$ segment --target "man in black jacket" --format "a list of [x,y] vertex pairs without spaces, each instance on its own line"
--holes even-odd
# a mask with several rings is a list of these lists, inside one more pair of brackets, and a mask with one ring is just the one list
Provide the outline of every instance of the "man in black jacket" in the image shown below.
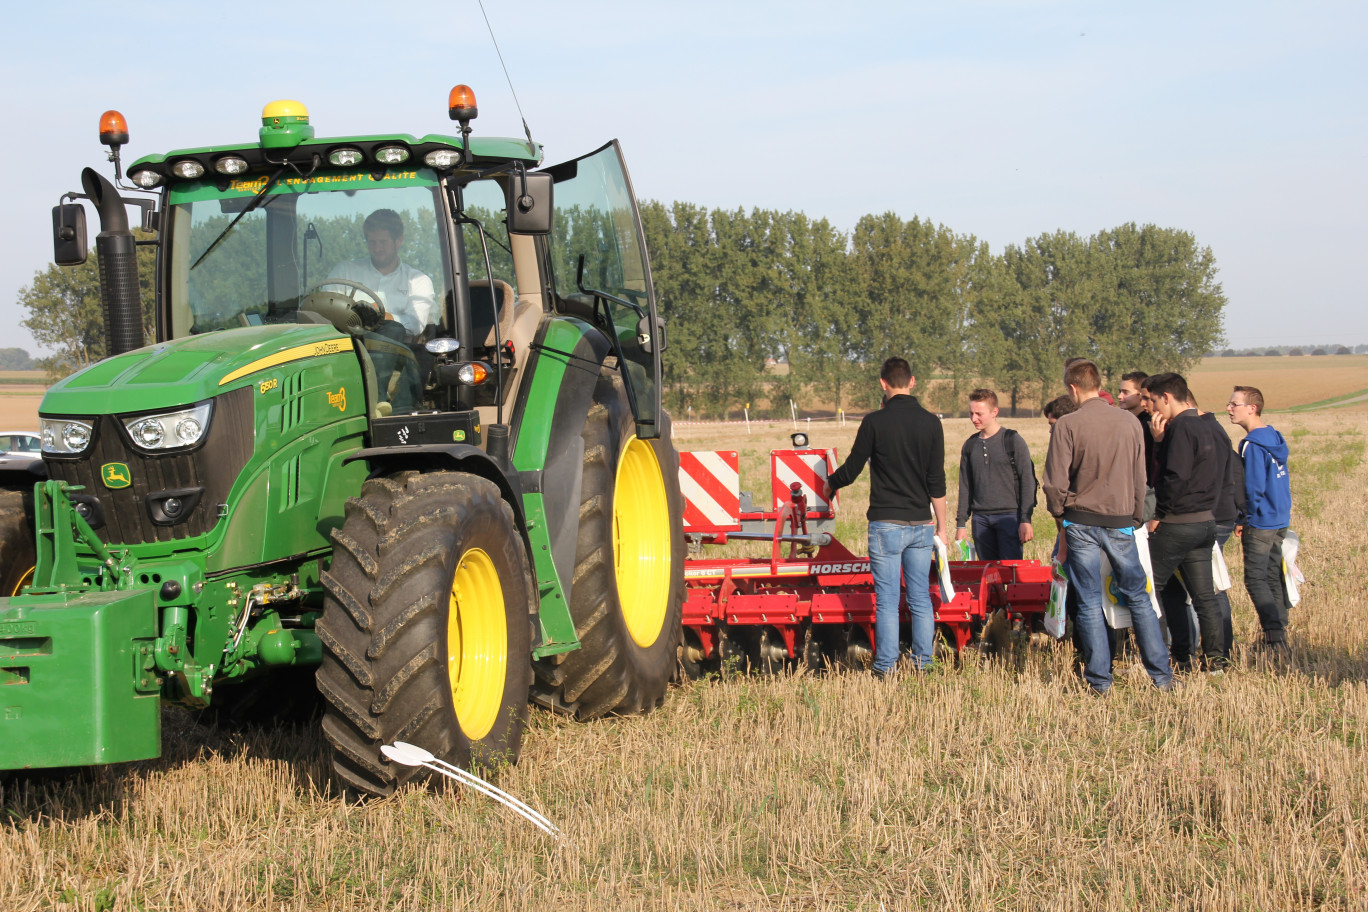
[[918,669],[931,664],[935,614],[928,589],[936,528],[944,528],[944,542],[950,542],[946,513],[943,429],[939,419],[920,406],[910,394],[916,381],[906,360],[894,356],[884,363],[879,381],[887,397],[882,408],[863,417],[848,460],[828,478],[824,494],[829,503],[833,492],[856,481],[868,461],[871,465],[871,490],[867,514],[869,555],[876,597],[875,652],[873,672],[882,678],[892,672],[898,656],[900,581],[905,581],[907,604],[911,615],[912,659]]
[[[1155,416],[1153,426],[1157,447],[1157,464],[1155,517],[1149,524],[1149,547],[1155,588],[1162,590],[1178,569],[1197,615],[1202,653],[1209,671],[1223,671],[1229,660],[1222,608],[1214,589],[1211,566],[1216,536],[1215,515],[1222,491],[1229,483],[1229,462],[1233,455],[1227,435],[1223,444],[1189,403],[1191,395],[1184,378],[1174,372],[1148,378],[1147,387]],[[1187,623],[1186,617],[1169,618],[1170,630]],[[1177,656],[1181,669],[1183,657]]]

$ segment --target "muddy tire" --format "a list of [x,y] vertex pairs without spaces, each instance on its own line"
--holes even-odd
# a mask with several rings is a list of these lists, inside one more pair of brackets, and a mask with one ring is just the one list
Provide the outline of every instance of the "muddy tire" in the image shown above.
[[23,493],[16,491],[0,491],[0,597],[12,597],[18,595],[23,587],[31,584],[36,560],[33,518],[25,508]]
[[333,773],[348,790],[371,795],[390,795],[399,784],[426,771],[394,765],[380,755],[380,746],[398,741],[411,742],[462,768],[491,768],[517,760],[526,723],[531,672],[530,643],[534,588],[525,549],[512,512],[496,485],[483,478],[455,472],[405,473],[366,481],[360,496],[347,500],[344,524],[333,533],[334,560],[322,579],[327,592],[324,614],[317,626],[324,654],[315,679],[325,702],[322,728],[333,749]]
[[682,533],[682,501],[678,480],[678,455],[670,440],[669,416],[662,415],[662,438],[648,441],[635,437],[635,426],[620,379],[609,373],[600,377],[582,434],[585,450],[575,568],[569,607],[582,648],[537,662],[537,702],[585,720],[611,713],[628,714],[649,711],[661,702],[677,666],[681,633],[685,544]]

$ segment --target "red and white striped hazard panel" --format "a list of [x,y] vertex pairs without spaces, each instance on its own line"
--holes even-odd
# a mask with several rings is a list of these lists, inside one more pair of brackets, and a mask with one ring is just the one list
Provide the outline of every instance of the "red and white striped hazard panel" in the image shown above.
[[772,509],[776,511],[790,498],[790,485],[794,482],[799,482],[807,498],[808,507],[807,518],[825,518],[833,515],[832,506],[821,496],[824,484],[829,475],[837,466],[835,449],[771,450],[773,505]]
[[686,531],[703,532],[740,531],[739,457],[737,451],[680,452],[679,481],[684,500],[684,526]]

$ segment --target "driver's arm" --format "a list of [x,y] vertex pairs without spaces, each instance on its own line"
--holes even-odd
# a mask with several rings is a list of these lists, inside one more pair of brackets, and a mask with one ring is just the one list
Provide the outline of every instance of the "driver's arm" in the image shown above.
[[415,270],[415,274],[409,281],[409,298],[410,312],[418,324],[416,328],[410,326],[405,318],[405,328],[415,335],[421,333],[428,325],[439,322],[434,283],[428,275]]

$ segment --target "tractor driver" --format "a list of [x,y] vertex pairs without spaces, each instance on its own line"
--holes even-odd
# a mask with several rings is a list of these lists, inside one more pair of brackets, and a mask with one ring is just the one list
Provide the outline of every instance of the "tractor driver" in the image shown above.
[[[401,216],[392,209],[378,209],[365,218],[364,229],[369,256],[340,262],[330,271],[330,277],[359,283],[379,295],[388,319],[401,324],[403,338],[397,341],[411,342],[417,339],[429,324],[435,322],[436,302],[433,280],[420,270],[400,260],[399,253],[404,241],[404,226]],[[398,331],[376,328],[382,335],[399,337]]]

